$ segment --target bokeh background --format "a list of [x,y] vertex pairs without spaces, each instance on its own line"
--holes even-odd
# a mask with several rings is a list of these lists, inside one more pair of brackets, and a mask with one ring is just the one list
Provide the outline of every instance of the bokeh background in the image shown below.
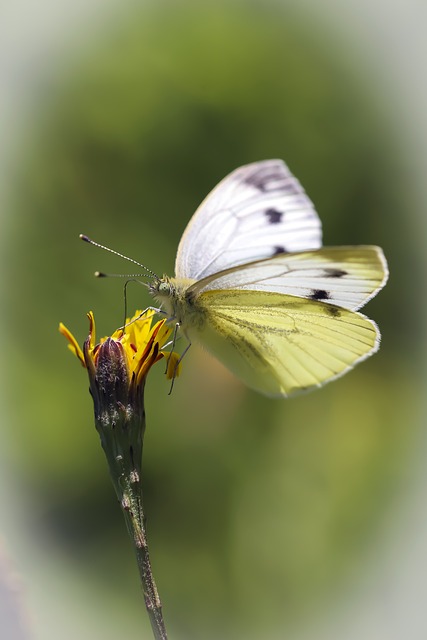
[[[93,308],[101,335],[112,332],[123,320],[122,281],[93,279],[93,270],[127,273],[128,264],[77,241],[82,232],[149,265],[155,272],[172,274],[176,247],[188,219],[205,195],[226,173],[247,162],[272,157],[283,157],[315,203],[323,222],[325,244],[380,244],[390,261],[390,284],[365,310],[380,325],[384,340],[379,354],[321,391],[287,401],[269,400],[248,390],[203,352],[193,347],[171,398],[161,370],[151,372],[146,394],[148,421],[144,457],[145,498],[152,560],[171,640],[227,640],[416,639],[426,638],[427,534],[424,411],[425,174],[427,165],[426,94],[421,82],[425,52],[422,29],[424,8],[416,2],[276,1],[154,2],[7,0],[0,7],[0,171],[2,322],[2,405],[0,467],[0,637],[9,640],[151,638],[133,557],[93,424],[86,374],[68,352],[56,326],[62,320],[83,341],[87,333],[86,311]],[[150,304],[144,288],[129,288],[129,307],[140,308]]]

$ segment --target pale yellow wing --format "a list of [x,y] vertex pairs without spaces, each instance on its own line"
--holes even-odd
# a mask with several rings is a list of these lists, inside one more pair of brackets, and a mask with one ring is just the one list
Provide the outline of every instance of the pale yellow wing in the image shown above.
[[197,305],[205,321],[197,330],[189,331],[214,355],[250,387],[269,396],[288,396],[320,386],[342,375],[379,349],[380,333],[375,323],[360,313],[322,302],[278,293],[241,290],[210,290],[197,297]]

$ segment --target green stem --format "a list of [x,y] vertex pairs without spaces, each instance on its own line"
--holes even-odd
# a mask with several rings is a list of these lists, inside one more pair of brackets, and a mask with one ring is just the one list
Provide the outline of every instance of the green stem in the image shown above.
[[[144,393],[145,377],[138,381],[134,372],[130,377],[127,357],[120,342],[109,338],[100,344],[97,354],[96,366],[90,356],[90,336],[84,346],[85,361],[88,368],[91,394],[94,400],[95,422],[108,463],[111,477],[135,551],[146,606],[155,640],[168,640],[162,613],[162,607],[152,572],[145,528],[145,518],[143,508],[141,477],[143,442],[145,427]],[[150,357],[153,364],[157,358],[158,343]]]
[[168,640],[162,612],[162,604],[157,589],[152,571],[146,534],[144,523],[145,519],[143,509],[142,492],[139,469],[130,469],[121,455],[116,458],[116,468],[121,467],[122,471],[119,475],[112,473],[113,482],[123,513],[129,534],[133,542],[143,590],[146,608],[148,613],[155,640]]

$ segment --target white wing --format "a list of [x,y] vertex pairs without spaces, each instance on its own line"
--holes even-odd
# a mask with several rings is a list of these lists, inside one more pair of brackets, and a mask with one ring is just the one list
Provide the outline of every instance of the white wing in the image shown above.
[[254,163],[238,168],[221,181],[201,204],[187,226],[179,244],[175,267],[176,278],[200,279],[234,266],[284,253],[316,249],[321,246],[321,223],[312,203],[297,180],[282,160],[267,160]]
[[373,246],[352,246],[324,248],[314,251],[291,254],[282,254],[272,258],[251,263],[225,270],[195,283],[189,288],[189,292],[195,296],[213,290],[251,290],[272,292],[317,300],[356,311],[375,295],[385,284],[388,274],[387,264],[381,248]]

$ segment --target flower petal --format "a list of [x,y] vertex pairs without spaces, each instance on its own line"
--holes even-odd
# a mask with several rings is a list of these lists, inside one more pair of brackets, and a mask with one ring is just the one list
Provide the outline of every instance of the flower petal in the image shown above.
[[168,379],[172,379],[180,375],[181,367],[180,358],[182,357],[178,353],[174,352],[161,352],[167,359],[167,366],[166,375]]
[[73,335],[62,322],[59,325],[59,330],[62,335],[69,341],[68,347],[81,362],[82,366],[86,368],[83,352],[74,336]]

